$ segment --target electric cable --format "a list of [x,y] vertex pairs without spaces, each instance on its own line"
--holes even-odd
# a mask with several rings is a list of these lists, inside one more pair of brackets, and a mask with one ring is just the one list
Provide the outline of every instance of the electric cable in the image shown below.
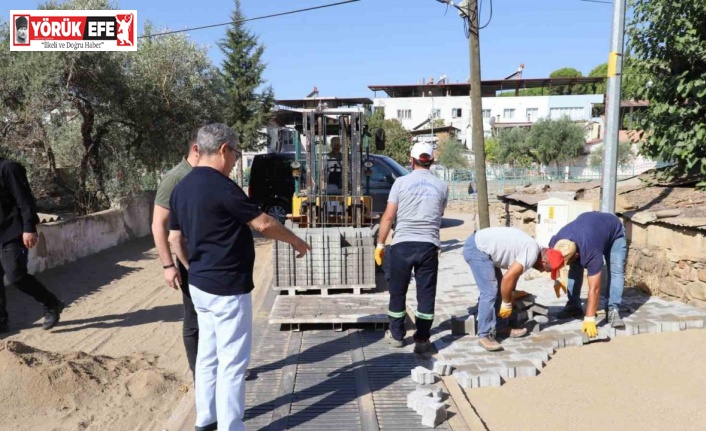
[[278,13],[245,19],[237,21],[231,21],[223,23],[209,25],[191,28],[187,29],[170,31],[166,32],[147,35],[138,36],[138,39],[144,38],[148,38],[173,34],[193,31],[240,23],[277,17],[315,10],[320,9],[344,5],[350,3],[362,1],[360,0],[348,0],[339,2],[301,9]]

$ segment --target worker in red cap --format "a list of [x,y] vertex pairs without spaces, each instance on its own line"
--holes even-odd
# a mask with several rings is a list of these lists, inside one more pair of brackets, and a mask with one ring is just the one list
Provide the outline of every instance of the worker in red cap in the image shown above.
[[[544,272],[550,272],[553,279],[557,278],[558,272],[564,265],[564,257],[559,251],[541,247],[537,241],[519,229],[508,227],[493,227],[480,230],[474,233],[467,239],[463,249],[463,257],[469,265],[480,293],[477,313],[479,345],[488,351],[500,351],[504,349],[496,338],[516,338],[524,336],[527,332],[527,328],[511,328],[508,323],[513,308],[512,297],[520,276],[531,268]],[[503,276],[502,269],[507,270]]]

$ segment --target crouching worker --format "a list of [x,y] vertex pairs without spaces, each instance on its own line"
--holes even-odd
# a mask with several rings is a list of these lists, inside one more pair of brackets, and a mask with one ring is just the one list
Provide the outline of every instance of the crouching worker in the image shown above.
[[[510,328],[509,319],[512,312],[512,295],[520,276],[532,267],[543,272],[551,272],[552,278],[556,278],[557,273],[564,264],[564,259],[561,253],[556,250],[543,248],[530,236],[518,229],[507,227],[493,227],[477,231],[468,238],[464,246],[463,253],[464,258],[469,265],[480,293],[477,318],[478,326],[479,345],[488,351],[500,351],[504,349],[495,337],[516,338],[524,336],[527,332],[527,328]],[[503,276],[501,269],[507,270]]]
[[[558,319],[585,318],[581,329],[591,338],[597,336],[596,315],[598,309],[606,310],[608,322],[612,328],[624,328],[625,326],[619,314],[619,307],[622,301],[625,261],[627,248],[624,227],[617,216],[611,213],[589,212],[580,215],[557,232],[548,245],[564,255],[565,263],[569,265],[568,282],[568,301],[563,310],[556,315]],[[589,290],[585,314],[582,308],[580,296],[583,280],[584,269],[586,269]],[[607,268],[607,280],[601,278],[604,264]],[[601,293],[603,282],[605,282],[605,291]]]

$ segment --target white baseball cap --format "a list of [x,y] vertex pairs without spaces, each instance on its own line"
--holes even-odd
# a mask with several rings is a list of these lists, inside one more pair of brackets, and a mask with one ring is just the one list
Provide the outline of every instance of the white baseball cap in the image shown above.
[[432,145],[427,143],[419,142],[414,144],[412,148],[410,153],[411,157],[417,160],[425,162],[432,161],[434,158],[434,151]]

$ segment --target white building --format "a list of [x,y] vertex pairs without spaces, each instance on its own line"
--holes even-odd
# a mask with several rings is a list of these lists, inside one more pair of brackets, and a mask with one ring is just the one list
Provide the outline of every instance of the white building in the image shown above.
[[[483,81],[481,86],[484,135],[489,136],[494,128],[529,126],[541,118],[559,119],[565,115],[575,121],[603,123],[600,117],[593,117],[593,105],[603,104],[603,94],[558,96],[554,95],[499,97],[499,92],[529,88],[542,88],[548,93],[550,87],[562,85],[589,85],[602,82],[603,78],[550,78],[546,79],[527,79]],[[471,122],[470,83],[450,84],[438,84],[394,85],[372,85],[368,87],[375,92],[374,108],[384,108],[385,119],[398,119],[407,130],[430,127],[427,122],[430,118],[441,118],[447,126],[452,126],[460,130],[459,137],[467,148],[471,149]],[[378,97],[378,91],[383,92],[386,97]]]

